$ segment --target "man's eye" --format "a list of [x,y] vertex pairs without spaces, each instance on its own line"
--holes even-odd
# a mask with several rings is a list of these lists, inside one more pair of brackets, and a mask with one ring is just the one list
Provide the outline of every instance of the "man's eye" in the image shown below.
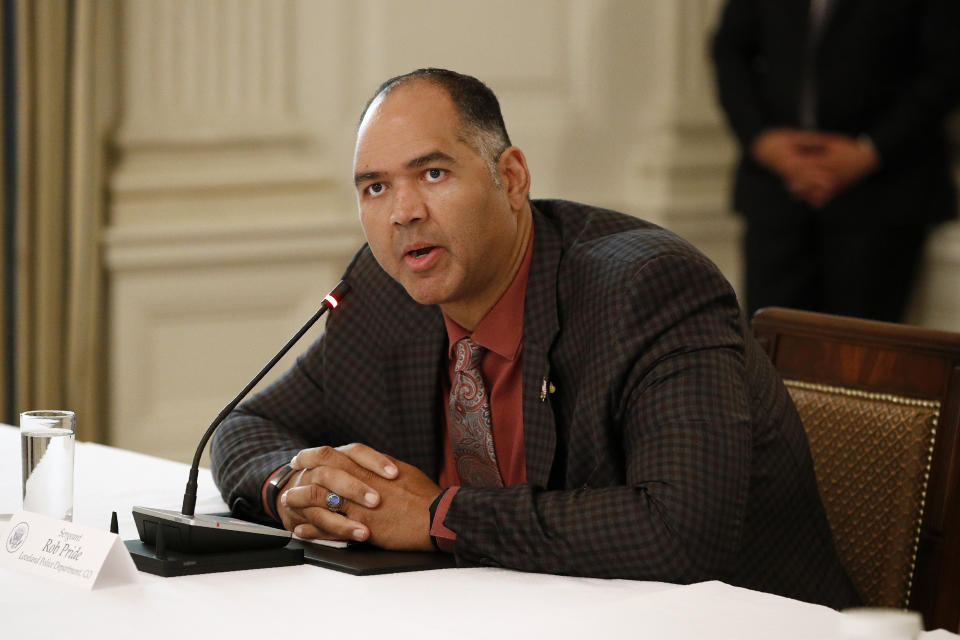
[[431,182],[435,182],[440,180],[444,176],[445,172],[444,169],[432,168],[427,170],[425,174],[427,181]]
[[367,193],[372,196],[377,196],[383,193],[386,187],[381,183],[373,183],[366,188]]

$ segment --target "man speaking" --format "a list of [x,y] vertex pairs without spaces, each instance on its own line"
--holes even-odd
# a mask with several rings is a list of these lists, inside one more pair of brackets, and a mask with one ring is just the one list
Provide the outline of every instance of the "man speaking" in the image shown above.
[[367,240],[343,275],[351,289],[319,338],[277,382],[238,407],[217,431],[212,450],[213,471],[221,493],[236,514],[277,521],[304,537],[367,541],[388,549],[443,549],[464,566],[496,566],[547,573],[688,583],[711,579],[836,607],[850,606],[859,600],[836,557],[800,420],[777,373],[740,321],[736,295],[713,264],[689,244],[663,229],[623,214],[570,202],[529,199],[530,176],[523,152],[510,144],[496,97],[480,80],[445,70],[423,69],[386,81],[365,108],[357,135],[353,172],[361,221]]

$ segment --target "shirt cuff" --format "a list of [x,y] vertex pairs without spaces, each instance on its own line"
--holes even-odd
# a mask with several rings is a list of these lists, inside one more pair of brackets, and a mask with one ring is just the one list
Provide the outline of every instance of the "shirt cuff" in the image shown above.
[[444,520],[449,509],[451,503],[460,487],[451,487],[444,492],[440,497],[436,507],[432,514],[430,533],[435,543],[440,550],[449,553],[453,552],[457,534],[453,531],[444,525]]
[[267,515],[272,519],[277,521],[281,521],[276,511],[276,505],[267,505],[267,490],[270,480],[272,479],[285,468],[286,464],[279,467],[266,478],[261,488],[261,505]]

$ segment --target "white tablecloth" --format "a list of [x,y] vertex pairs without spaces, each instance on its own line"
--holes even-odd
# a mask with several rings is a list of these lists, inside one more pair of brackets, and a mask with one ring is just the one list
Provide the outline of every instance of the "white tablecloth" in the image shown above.
[[[191,638],[207,632],[233,638],[364,637],[424,639],[440,635],[455,638],[646,638],[657,639],[804,640],[837,638],[841,615],[827,608],[713,582],[684,586],[623,580],[604,580],[530,574],[497,569],[460,569],[359,577],[307,565],[292,567],[169,578],[140,573],[136,584],[87,591],[0,568],[0,638],[15,640],[30,638]],[[137,537],[130,509],[135,505],[179,509],[187,473],[186,465],[89,443],[77,443],[75,522],[107,530],[112,510],[118,510],[121,536],[125,539]],[[15,429],[0,425],[0,514],[19,510],[19,437]],[[197,513],[225,510],[207,470],[200,470]],[[937,631],[923,635],[925,640],[958,637]]]

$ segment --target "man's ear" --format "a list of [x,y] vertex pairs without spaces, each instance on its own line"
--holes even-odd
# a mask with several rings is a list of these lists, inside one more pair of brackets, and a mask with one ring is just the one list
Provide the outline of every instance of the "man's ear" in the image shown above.
[[524,154],[519,148],[510,145],[500,156],[497,163],[497,171],[507,195],[512,209],[518,211],[526,206],[530,188],[530,175]]

